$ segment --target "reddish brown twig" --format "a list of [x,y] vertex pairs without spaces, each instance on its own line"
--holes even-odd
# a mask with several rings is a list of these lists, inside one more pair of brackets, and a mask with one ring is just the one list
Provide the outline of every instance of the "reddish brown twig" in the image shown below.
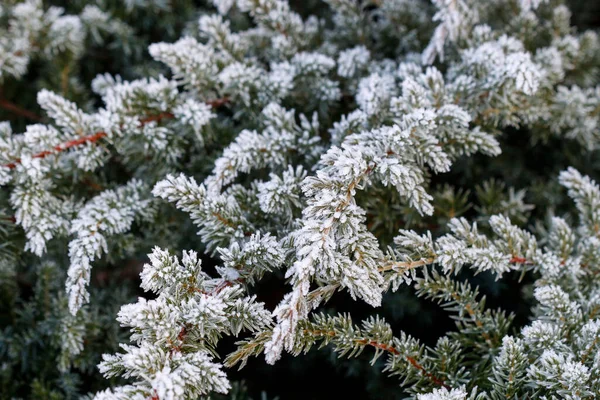
[[43,120],[42,117],[32,112],[22,108],[11,102],[3,98],[0,98],[0,107],[17,115],[39,122]]
[[102,191],[103,189],[103,187],[95,182],[88,178],[86,178],[81,181],[84,185],[85,185],[96,191]]
[[140,124],[143,125],[147,123],[152,122],[154,121],[159,122],[164,119],[170,119],[175,118],[173,114],[169,112],[164,112],[159,114],[151,116],[146,117],[140,120]]
[[509,261],[509,263],[516,264],[528,264],[528,265],[532,264],[532,262],[523,257],[513,256]]
[[217,294],[227,287],[232,286],[236,283],[242,283],[244,279],[240,278],[238,280],[232,281],[225,280],[222,282],[212,290],[209,294]]
[[[429,372],[411,356],[404,356],[413,367],[417,369],[425,376],[431,380],[434,384],[450,389],[450,387],[444,383],[444,381],[436,376]],[[401,356],[401,352],[391,345],[390,345],[372,340],[364,339],[357,339],[353,342],[363,345],[371,346],[388,352],[396,356]],[[330,331],[320,330],[311,330],[307,329],[304,331],[315,335],[332,337],[336,336],[336,332],[331,330]]]
[[[44,158],[50,155],[64,151],[70,148],[78,146],[85,143],[93,143],[97,141],[102,138],[108,135],[104,132],[96,132],[96,133],[73,140],[53,147],[52,150],[46,150],[41,152],[34,155],[33,158]],[[11,163],[5,164],[3,166],[12,169],[16,168],[16,166],[22,162],[20,158]]]
[[427,377],[434,383],[439,386],[441,386],[447,389],[451,388],[442,381],[442,380],[431,373],[425,370],[424,367],[419,364],[414,358],[410,356],[406,356],[406,358],[412,366],[421,371],[421,373]]
[[230,98],[226,97],[222,98],[220,98],[204,102],[207,104],[213,107],[214,108],[218,108],[230,102]]

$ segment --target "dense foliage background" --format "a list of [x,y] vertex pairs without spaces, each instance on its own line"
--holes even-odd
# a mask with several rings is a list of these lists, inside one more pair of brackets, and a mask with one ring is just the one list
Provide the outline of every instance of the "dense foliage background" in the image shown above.
[[[49,265],[34,269],[29,267],[34,257],[23,252],[17,281],[0,291],[0,398],[72,398],[107,387],[111,382],[101,377],[96,368],[101,352],[116,352],[118,342],[125,342],[127,336],[114,319],[120,305],[133,301],[140,292],[138,275],[144,260],[142,256],[122,262],[116,254],[95,270],[92,280],[93,316],[84,354],[70,373],[59,375],[56,369],[57,344],[51,336],[57,322],[52,316],[64,287],[64,270]],[[369,222],[373,230],[425,227],[440,234],[446,222],[454,215],[463,215],[470,219],[493,214],[503,200],[511,199],[507,188],[527,189],[523,202],[537,205],[524,213],[529,219],[521,222],[526,226],[535,220],[544,219],[550,210],[560,211],[565,206],[555,177],[568,164],[598,181],[600,168],[600,154],[596,151],[582,154],[577,144],[553,138],[536,146],[529,146],[530,134],[515,130],[501,137],[502,156],[494,158],[479,156],[461,159],[449,173],[434,177],[439,187],[444,184],[463,188],[460,196],[450,196],[453,202],[437,210],[434,216],[423,219],[406,209],[404,220],[388,219],[399,210],[382,211],[394,204],[394,197],[382,189],[381,195],[360,199],[372,211]],[[151,60],[146,50],[149,44],[160,41],[173,42],[194,25],[204,5],[200,2],[172,0],[170,10],[137,8],[127,12],[121,1],[107,0],[102,4],[134,31],[125,38],[108,33],[100,40],[86,39],[85,53],[77,60],[67,59],[57,64],[34,59],[22,80],[5,80],[0,90],[0,120],[10,121],[14,131],[21,132],[33,119],[18,110],[42,115],[35,99],[37,91],[44,88],[56,91],[84,108],[92,109],[99,105],[99,98],[90,91],[91,80],[99,73],[108,72],[129,79],[169,72],[165,67]],[[397,382],[369,364],[369,354],[351,360],[339,359],[327,349],[314,349],[307,356],[296,358],[286,356],[274,366],[266,365],[262,359],[253,359],[242,372],[229,371],[231,379],[242,382],[232,393],[233,398],[260,397],[287,399],[326,399],[337,397],[388,399],[404,397]],[[414,295],[411,288],[388,294],[377,313],[397,328],[423,340],[424,344],[433,345],[441,334],[456,328],[454,323],[441,308]],[[501,307],[516,314],[517,327],[523,326],[529,319],[530,279],[496,282],[491,275],[470,276],[466,272],[464,278],[476,283],[487,297],[488,308]],[[593,0],[572,0],[573,23],[581,29],[600,28],[600,2]],[[257,286],[258,297],[272,310],[285,293],[282,272]],[[327,306],[339,312],[351,311],[356,321],[372,314],[372,308],[343,294],[335,297]],[[181,248],[200,248],[193,225],[172,227],[166,222],[164,233],[169,236],[177,228]],[[327,7],[314,0],[297,0],[289,2],[302,16],[328,13]],[[82,0],[68,1],[46,1],[47,5],[64,6],[67,14],[79,14],[87,2]],[[7,213],[0,225],[0,233],[16,236]],[[105,172],[124,182],[119,166]],[[438,193],[438,204],[444,204],[444,191]],[[19,110],[1,105],[7,102],[17,105]],[[226,342],[222,346],[233,348],[233,341]],[[9,195],[0,191],[0,197]]]

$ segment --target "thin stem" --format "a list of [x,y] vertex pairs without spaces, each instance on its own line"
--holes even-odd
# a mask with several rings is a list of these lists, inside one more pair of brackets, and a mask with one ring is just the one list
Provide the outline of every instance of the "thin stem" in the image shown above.
[[212,100],[206,101],[204,102],[207,104],[213,107],[214,108],[218,108],[230,102],[230,98],[228,97],[223,97],[225,98],[220,98]]
[[423,366],[418,363],[414,358],[410,356],[406,356],[406,358],[411,364],[414,367],[422,372],[422,374],[429,378],[432,382],[439,386],[441,386],[447,389],[451,389],[449,388],[451,387],[444,383],[444,381],[439,378],[431,373],[425,370]]
[[398,262],[392,261],[383,266],[378,269],[381,272],[397,269],[408,270],[421,266],[427,265],[436,261],[436,257],[432,257],[411,262]]
[[15,114],[29,119],[35,121],[39,122],[44,121],[42,117],[28,110],[22,108],[13,103],[6,99],[0,97],[0,107]]
[[596,337],[592,343],[587,349],[581,358],[581,363],[585,363],[588,358],[592,352],[592,351],[597,344],[600,339],[600,338]]
[[517,256],[513,256],[509,261],[509,263],[515,264],[532,265],[533,265],[533,262],[525,258]]
[[[96,132],[96,133],[73,140],[53,147],[52,150],[46,150],[41,152],[34,155],[33,158],[44,158],[50,155],[54,154],[59,153],[68,149],[74,147],[81,145],[85,143],[93,143],[108,135],[104,132]],[[21,163],[21,159],[19,158],[12,163],[4,164],[4,166],[10,169],[14,169],[17,165]]]
[[164,119],[170,119],[174,118],[174,114],[173,114],[169,112],[165,112],[155,115],[148,116],[140,120],[140,124],[143,125],[154,121],[159,122]]
[[70,64],[67,63],[61,72],[61,85],[62,95],[65,96],[67,95],[69,86],[69,82]]

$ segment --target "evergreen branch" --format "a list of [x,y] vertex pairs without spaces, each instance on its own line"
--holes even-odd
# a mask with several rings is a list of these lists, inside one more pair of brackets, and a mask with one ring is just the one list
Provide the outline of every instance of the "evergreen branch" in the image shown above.
[[[483,338],[489,349],[494,349],[498,347],[502,334],[501,330],[504,328],[499,320],[484,309],[485,297],[480,300],[478,298],[478,289],[472,289],[468,283],[461,283],[454,280],[447,276],[441,276],[437,271],[433,270],[431,274],[427,273],[424,278],[417,279],[417,295],[436,300],[447,310],[457,314],[455,318],[459,324],[464,324],[466,330],[473,328],[473,333],[477,333]],[[468,342],[467,338],[457,334],[457,339]],[[493,336],[489,334],[493,331]],[[468,318],[464,316],[465,312]]]
[[[359,339],[352,339],[353,343],[363,346],[370,346],[376,349],[382,350],[391,354],[394,356],[406,359],[415,369],[419,370],[421,374],[429,379],[433,383],[438,386],[444,387],[449,389],[450,387],[444,383],[444,381],[432,373],[427,371],[415,358],[407,354],[404,354],[392,345],[380,342],[379,341],[367,338],[363,338]],[[326,336],[330,338],[335,338],[337,335],[336,331],[332,330],[322,331],[324,330],[315,330],[305,329],[302,331],[306,334],[310,334],[314,336]]]
[[[365,330],[353,326],[348,316],[328,317],[318,315],[315,322],[304,321],[305,328],[298,330],[299,338],[293,353],[296,354],[309,349],[312,345],[315,339],[320,338],[324,340],[324,344],[332,343],[336,346],[335,350],[343,355],[348,354],[353,355],[362,352],[357,346],[361,348],[368,346],[375,348],[376,352],[383,351],[389,353],[391,357],[404,359],[423,376],[436,386],[451,388],[444,381],[433,373],[428,371],[422,364],[417,361],[415,348],[416,342],[403,333],[402,340],[389,336],[389,342],[376,339],[383,332],[392,331],[384,321],[377,319],[372,319],[364,322]],[[250,356],[257,356],[263,351],[271,336],[272,332],[261,332],[251,339],[244,341],[238,342],[238,349],[227,356],[224,365],[229,368],[239,363],[242,369]],[[403,352],[390,343],[397,343],[407,349]],[[367,330],[374,332],[374,337],[368,337]],[[391,365],[396,364],[390,360]],[[388,338],[387,333],[383,336]],[[376,353],[375,358],[380,356]]]
[[[74,147],[76,147],[86,143],[94,143],[103,138],[108,136],[106,132],[101,131],[72,140],[65,143],[54,146],[51,150],[46,150],[33,155],[32,158],[44,158],[50,155],[59,153]],[[151,122],[159,122],[165,119],[171,119],[175,118],[174,114],[169,112],[164,112],[159,114],[145,117],[140,120],[140,124],[142,126]],[[205,103],[215,108],[219,107],[229,102],[229,98],[224,98],[208,101]],[[2,166],[13,170],[17,165],[21,163],[21,159],[19,158]],[[0,99],[0,105],[5,108],[4,100]],[[34,119],[37,118],[33,113]],[[37,117],[39,121],[42,118]],[[26,110],[20,110],[26,112]]]

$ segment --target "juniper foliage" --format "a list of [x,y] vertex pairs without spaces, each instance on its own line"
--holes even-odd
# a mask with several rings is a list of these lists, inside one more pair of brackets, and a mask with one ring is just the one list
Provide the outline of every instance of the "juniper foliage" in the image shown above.
[[[147,32],[165,29],[169,4],[159,1],[86,6],[71,14],[34,0],[1,8],[5,26],[0,44],[0,78],[6,87],[26,86],[31,63],[42,62],[50,80],[39,79],[36,101],[45,116],[33,115],[25,93],[21,104],[3,102],[6,109],[36,123],[0,123],[0,256],[5,327],[0,332],[2,390],[11,397],[121,399],[192,399],[224,395],[234,399],[248,394],[233,367],[250,364],[285,372],[290,359],[313,361],[318,348],[330,348],[335,368],[368,377],[364,390],[371,397],[409,397],[418,399],[595,398],[600,391],[600,281],[600,186],[593,180],[599,169],[600,126],[600,40],[596,31],[573,28],[569,8],[559,0],[310,1],[301,8],[284,0],[215,0],[194,10],[186,2],[177,33],[169,32],[148,46]],[[90,41],[116,50],[115,58],[147,54],[89,80]],[[270,386],[249,371],[248,384],[259,391]],[[309,386],[310,398],[328,394]],[[137,20],[158,22],[151,30]]]

